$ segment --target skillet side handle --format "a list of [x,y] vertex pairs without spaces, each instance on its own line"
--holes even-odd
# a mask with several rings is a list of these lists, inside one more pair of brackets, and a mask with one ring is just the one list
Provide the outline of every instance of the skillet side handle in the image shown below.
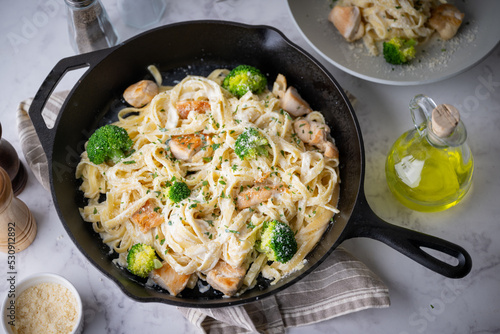
[[[353,220],[353,231],[350,237],[368,237],[382,242],[431,270],[449,278],[463,278],[469,273],[472,267],[472,259],[466,250],[459,246],[443,239],[408,229],[388,223],[379,218],[368,205],[363,195],[357,206]],[[452,265],[439,259],[424,251],[422,247],[428,248],[448,255],[458,260],[458,264]]]
[[85,67],[91,68],[106,56],[111,53],[114,48],[110,48],[61,59],[53,68],[41,85],[32,102],[28,112],[30,118],[49,161],[52,156],[52,146],[55,134],[55,128],[48,128],[42,116],[42,113],[45,106],[54,89],[67,72]]

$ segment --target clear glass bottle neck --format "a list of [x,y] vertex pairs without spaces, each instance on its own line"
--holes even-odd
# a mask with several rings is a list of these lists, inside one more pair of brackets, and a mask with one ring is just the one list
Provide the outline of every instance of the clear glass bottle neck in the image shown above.
[[462,145],[466,141],[467,135],[466,129],[461,120],[449,136],[443,138],[436,135],[432,128],[432,112],[437,106],[432,99],[424,95],[421,94],[414,97],[410,102],[410,113],[415,127],[421,136],[426,136],[430,144],[437,147],[457,147]]

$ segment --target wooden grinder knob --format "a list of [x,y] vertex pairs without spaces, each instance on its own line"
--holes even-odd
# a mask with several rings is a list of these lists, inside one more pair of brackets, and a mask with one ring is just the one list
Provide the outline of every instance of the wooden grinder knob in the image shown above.
[[0,166],[0,251],[11,254],[19,252],[26,248],[32,243],[35,238],[37,230],[36,222],[31,212],[24,202],[14,196],[10,179],[8,173]]

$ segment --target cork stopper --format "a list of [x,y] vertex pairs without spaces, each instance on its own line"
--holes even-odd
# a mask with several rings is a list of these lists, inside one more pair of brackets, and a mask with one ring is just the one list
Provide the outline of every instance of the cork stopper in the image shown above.
[[441,104],[432,110],[432,130],[437,137],[441,138],[445,138],[451,135],[460,122],[460,115],[458,110],[454,106],[447,104]]
[[19,252],[28,247],[34,241],[37,231],[36,222],[31,212],[24,202],[14,196],[9,175],[4,169],[0,167],[0,251],[6,253],[11,254]]

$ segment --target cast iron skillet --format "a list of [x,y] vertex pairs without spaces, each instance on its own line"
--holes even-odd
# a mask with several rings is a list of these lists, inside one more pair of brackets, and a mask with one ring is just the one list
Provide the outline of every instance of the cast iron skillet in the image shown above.
[[[274,294],[302,278],[314,269],[344,240],[356,237],[366,237],[379,240],[433,271],[451,278],[462,278],[471,270],[471,258],[463,248],[447,241],[387,223],[376,216],[367,204],[363,190],[364,168],[364,152],[361,134],[355,114],[342,89],[321,64],[275,29],[267,26],[252,26],[220,21],[194,21],[169,25],[148,31],[113,48],[63,59],[55,66],[41,86],[33,101],[29,113],[48,158],[52,194],[59,217],[72,240],[89,261],[117,284],[129,297],[142,302],[158,302],[188,307],[218,307],[245,303]],[[278,73],[284,74],[290,84],[296,87],[304,99],[312,105],[313,109],[322,111],[331,129],[340,153],[340,169],[341,187],[339,205],[340,212],[317,246],[307,257],[308,261],[304,268],[272,286],[267,286],[263,279],[256,288],[239,297],[225,298],[214,292],[205,293],[184,291],[182,298],[171,296],[163,291],[147,288],[126,271],[112,264],[112,256],[88,223],[83,221],[78,210],[81,197],[74,174],[84,144],[95,128],[114,119],[116,112],[124,104],[120,100],[121,94],[128,85],[148,76],[146,67],[153,63],[160,68],[166,83],[173,83],[189,74],[206,75],[216,68],[232,68],[240,64],[249,64],[259,68],[273,81]],[[89,68],[72,90],[64,104],[53,128],[47,128],[41,116],[44,105],[58,82],[66,72],[82,67]],[[422,247],[445,253],[458,260],[456,265],[446,263],[424,251]]]

